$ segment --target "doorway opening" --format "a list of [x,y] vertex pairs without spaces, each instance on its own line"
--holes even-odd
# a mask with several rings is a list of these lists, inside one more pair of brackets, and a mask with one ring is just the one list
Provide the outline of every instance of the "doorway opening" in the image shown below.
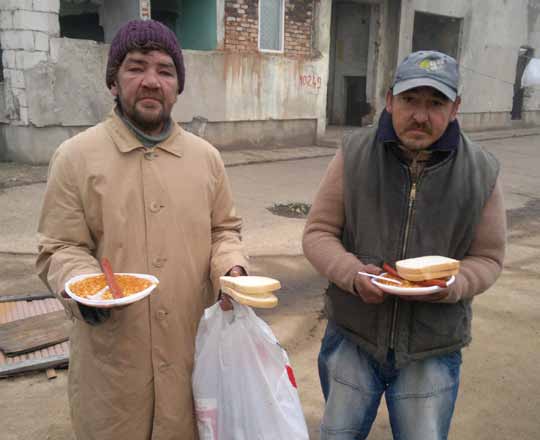
[[368,83],[369,48],[370,44],[372,5],[348,1],[341,1],[337,0],[332,3],[332,12],[330,58],[327,103],[327,116],[329,124],[359,126],[371,123],[372,115],[372,107],[369,102]]

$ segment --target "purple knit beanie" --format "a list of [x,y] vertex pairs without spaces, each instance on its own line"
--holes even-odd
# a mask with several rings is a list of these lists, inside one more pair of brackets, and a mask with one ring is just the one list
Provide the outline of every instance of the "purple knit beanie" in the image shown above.
[[177,73],[179,90],[177,94],[181,94],[184,88],[185,76],[185,70],[181,48],[175,35],[169,28],[157,21],[153,20],[134,20],[128,22],[119,29],[111,43],[108,60],[106,74],[106,84],[110,89],[115,79],[118,69],[129,51],[139,49],[143,49],[150,47],[154,44],[170,55],[175,64]]

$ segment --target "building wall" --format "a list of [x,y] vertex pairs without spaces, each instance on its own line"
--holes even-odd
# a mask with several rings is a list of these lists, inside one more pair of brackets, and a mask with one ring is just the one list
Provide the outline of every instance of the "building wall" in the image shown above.
[[49,39],[59,35],[59,23],[58,18],[59,0],[44,0],[40,1],[24,0],[1,0],[0,5],[0,43],[3,54],[4,78],[4,99],[5,106],[1,110],[3,114],[0,119],[14,125],[28,125],[29,121],[28,109],[27,84],[24,76],[24,72],[43,62],[47,62],[49,51]]
[[[529,0],[455,0],[450,2],[423,0],[412,0],[402,3],[399,42],[399,62],[412,50],[412,36],[415,11],[444,15],[463,19],[463,27],[460,44],[459,60],[462,76],[462,104],[459,118],[466,129],[480,129],[506,127],[516,125],[510,118],[517,60],[520,46],[529,43],[528,24]],[[540,123],[540,112],[534,111],[529,113],[522,123]]]
[[[258,147],[262,145],[290,143],[313,144],[325,127],[326,86],[328,67],[328,37],[324,30],[329,30],[330,0],[319,0],[310,7],[288,8],[290,28],[285,29],[297,32],[307,32],[305,23],[316,20],[315,26],[322,31],[299,39],[304,42],[299,46],[287,45],[285,55],[258,52],[227,44],[227,24],[224,30],[224,45],[229,49],[225,51],[184,51],[187,75],[185,90],[173,110],[173,118],[223,148],[243,146]],[[35,163],[46,163],[60,142],[77,132],[102,120],[112,108],[113,100],[105,85],[104,75],[109,45],[93,41],[59,38],[58,19],[59,1],[50,1],[51,23],[57,23],[46,34],[47,38],[42,50],[35,49],[35,42],[40,40],[32,34],[46,32],[27,30],[24,35],[17,33],[17,44],[9,45],[10,39],[3,36],[6,31],[4,10],[2,10],[2,47],[9,53],[3,57],[10,64],[5,70],[13,81],[5,86],[5,100],[19,93],[24,93],[18,105],[8,104],[10,119],[4,125],[0,116],[0,152],[3,158]],[[22,2],[9,0],[9,16],[16,13]],[[307,57],[305,47],[307,40],[317,48],[316,55]],[[20,41],[27,33],[32,44],[24,46]],[[36,2],[29,1],[21,6],[31,8]],[[230,2],[224,1],[224,15]],[[23,109],[24,119],[19,118]]]
[[101,24],[104,29],[105,42],[110,43],[123,22],[139,18],[140,9],[139,0],[116,0],[112,1],[104,0],[101,9]]

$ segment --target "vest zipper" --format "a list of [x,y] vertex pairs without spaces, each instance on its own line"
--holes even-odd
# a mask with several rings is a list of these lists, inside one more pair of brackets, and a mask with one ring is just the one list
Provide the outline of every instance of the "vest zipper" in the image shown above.
[[[409,194],[409,198],[407,214],[407,219],[405,231],[405,235],[402,249],[401,254],[401,258],[404,258],[406,251],[409,234],[410,230],[411,222],[411,216],[416,196],[417,187],[417,183],[418,177],[416,171],[413,174],[411,189]],[[393,350],[394,349],[395,341],[396,326],[399,306],[398,298],[394,298],[393,308],[392,315],[392,319],[389,348]],[[413,165],[415,165],[416,159],[413,161]],[[413,170],[417,167],[413,166]]]

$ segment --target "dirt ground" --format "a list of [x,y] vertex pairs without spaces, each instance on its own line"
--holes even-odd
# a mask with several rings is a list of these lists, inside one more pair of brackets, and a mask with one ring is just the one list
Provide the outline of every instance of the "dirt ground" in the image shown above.
[[[505,192],[507,199],[509,227],[508,246],[504,272],[494,287],[477,298],[474,303],[473,343],[464,350],[461,385],[450,436],[450,440],[540,440],[540,374],[540,301],[538,295],[538,282],[540,278],[540,190],[538,169],[540,136],[526,138],[490,142],[489,146],[503,161]],[[318,440],[318,427],[323,410],[323,401],[319,386],[316,360],[325,324],[322,314],[322,295],[325,283],[302,257],[290,255],[273,255],[254,258],[254,271],[279,277],[284,287],[279,295],[280,305],[274,310],[256,312],[270,324],[281,343],[288,351],[297,379],[301,399],[312,439]],[[60,370],[56,379],[48,380],[43,372],[0,380],[0,440],[73,440],[69,419],[69,409],[67,401],[67,370]],[[260,211],[287,199],[278,197],[280,191],[291,195],[293,201],[310,201],[307,195],[316,185],[305,177],[308,172],[319,173],[325,163],[311,161],[303,176],[307,183],[291,184],[299,169],[287,162],[256,167],[248,176],[240,167],[230,170],[235,192],[241,196],[242,215],[246,215],[248,227],[269,231],[264,240],[275,242],[284,237],[288,240],[287,230],[273,227],[255,208],[262,203]],[[24,275],[33,272],[33,256],[0,254],[0,290],[24,291],[42,288],[36,278]],[[391,440],[391,436],[386,409],[382,404],[369,440]],[[267,199],[244,197],[242,192],[253,192],[255,183],[259,185],[256,189]],[[289,235],[297,237],[301,226],[300,222]],[[282,176],[278,183],[274,183],[276,174]]]
[[[475,302],[474,343],[464,351],[462,382],[450,439],[458,440],[532,440],[540,438],[540,406],[538,398],[530,391],[540,389],[540,379],[537,374],[540,357],[538,348],[540,308],[534,281],[539,279],[537,273],[527,268],[528,263],[538,260],[540,252],[540,236],[525,239],[528,251],[511,260],[497,285]],[[311,268],[304,258],[287,256],[255,259],[255,269],[261,272],[276,274],[286,287],[280,294],[280,307],[257,313],[272,326],[277,337],[287,350],[294,368],[304,410],[312,439],[319,439],[318,428],[323,408],[316,367],[317,354],[325,323],[321,313],[322,303],[321,293],[325,283]],[[69,411],[66,394],[67,386],[67,370],[59,370],[57,378],[48,381],[44,372],[0,380],[0,417],[3,425],[0,437],[4,440],[73,440],[69,419]],[[369,440],[382,440],[391,439],[386,410],[382,405]],[[513,246],[523,246],[518,238]]]

